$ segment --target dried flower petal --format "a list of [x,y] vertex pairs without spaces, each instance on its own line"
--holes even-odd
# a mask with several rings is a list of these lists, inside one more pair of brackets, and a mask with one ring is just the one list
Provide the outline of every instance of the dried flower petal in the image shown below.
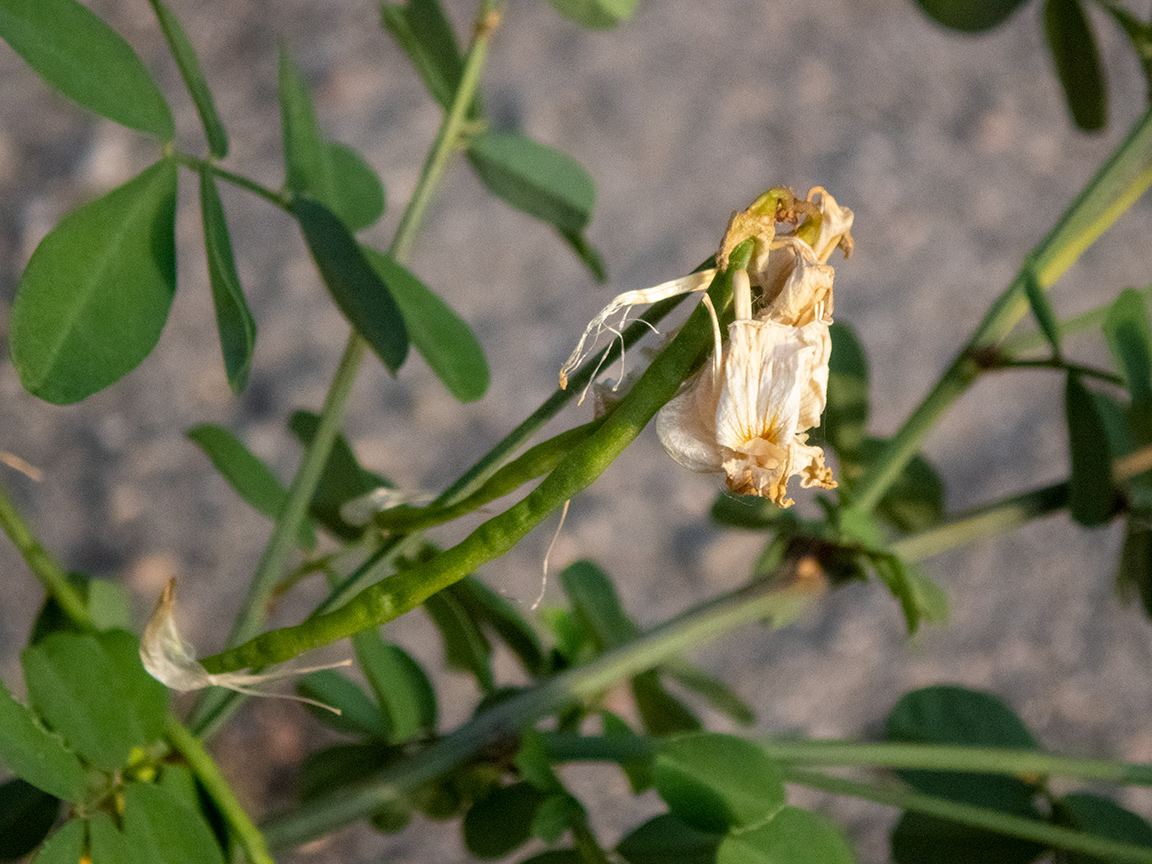
[[140,645],[140,656],[146,671],[168,688],[182,692],[197,690],[209,686],[219,686],[250,695],[290,699],[318,706],[339,714],[339,710],[310,699],[288,694],[271,693],[253,689],[248,686],[284,677],[349,665],[350,660],[313,667],[281,670],[272,673],[254,674],[239,672],[211,674],[197,661],[194,647],[182,638],[175,623],[174,610],[175,579],[170,579],[162,593],[153,616],[146,627]]

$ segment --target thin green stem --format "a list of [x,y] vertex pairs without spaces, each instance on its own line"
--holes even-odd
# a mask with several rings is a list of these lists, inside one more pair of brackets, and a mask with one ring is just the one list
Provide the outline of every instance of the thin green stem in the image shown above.
[[443,775],[495,743],[517,734],[530,723],[599,693],[621,679],[635,676],[688,649],[695,648],[739,626],[770,618],[776,627],[790,620],[822,592],[824,583],[803,580],[778,589],[765,579],[697,606],[615,650],[606,653],[584,665],[559,674],[490,709],[426,749],[383,771],[369,782],[313,801],[294,813],[266,824],[263,830],[271,848],[285,848],[303,843],[370,815],[382,805],[404,798],[423,784]]
[[[598,429],[563,458],[554,470],[520,502],[479,526],[466,539],[427,562],[397,573],[367,588],[339,608],[291,627],[267,632],[245,644],[203,661],[208,671],[215,672],[277,663],[372,626],[383,624],[418,606],[427,598],[509,550],[545,518],[593,482],[633,440],[712,350],[712,326],[707,310],[699,305],[681,330]],[[729,270],[716,276],[710,290],[714,307],[724,313],[731,303],[731,274],[741,268],[751,250],[750,240],[738,247],[742,258],[733,253]]]
[[248,816],[215,762],[203,747],[201,741],[169,714],[166,726],[166,736],[176,750],[182,755],[226,822],[231,832],[252,864],[274,864],[263,836]]
[[1025,287],[1031,278],[1043,289],[1049,288],[1090,244],[1152,184],[1152,112],[1146,113],[1047,235],[1026,259],[1026,267],[997,299],[950,367],[856,484],[851,505],[856,510],[872,511],[943,415],[977,378],[981,368],[974,359],[983,350],[997,345],[1029,310]]
[[1074,372],[1082,376],[1112,384],[1121,386],[1125,383],[1122,377],[1113,373],[1080,364],[1070,363],[1059,358],[1029,359],[1014,359],[1010,357],[1002,357],[992,368],[996,370],[1043,368]]
[[1077,852],[1113,861],[1152,863],[1152,847],[1143,847],[1116,841],[1039,821],[919,793],[894,783],[875,784],[856,781],[812,771],[785,766],[785,782],[887,805],[998,833],[1033,841],[1046,846]]
[[[1112,307],[1112,303],[1107,303],[1059,322],[1056,327],[1061,336],[1068,336],[1101,326],[1106,319]],[[1000,350],[1005,356],[1018,357],[1047,346],[1049,343],[1047,338],[1039,329],[1009,336],[1000,345]],[[1139,290],[1146,301],[1152,300],[1152,284]]]
[[83,629],[91,627],[91,621],[85,600],[69,582],[66,573],[40,543],[4,490],[0,487],[0,527],[9,538],[36,578],[41,582],[48,594],[54,598],[71,621]]
[[290,195],[270,189],[255,181],[243,176],[221,168],[213,162],[174,149],[172,156],[177,162],[199,173],[209,173],[238,187],[257,195],[285,212],[290,212]]
[[925,744],[891,743],[864,743],[834,740],[804,740],[770,739],[759,743],[769,758],[794,765],[833,767],[874,767],[987,773],[1016,776],[1055,776],[1087,781],[1103,781],[1127,785],[1152,786],[1152,766],[1107,760],[1073,757],[1028,750]]

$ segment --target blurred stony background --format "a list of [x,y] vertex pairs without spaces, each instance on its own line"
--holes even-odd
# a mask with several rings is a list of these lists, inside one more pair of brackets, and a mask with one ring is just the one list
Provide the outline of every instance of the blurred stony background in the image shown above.
[[[541,0],[509,0],[482,91],[494,118],[574,155],[597,179],[600,199],[589,237],[604,253],[612,283],[598,289],[549,230],[489,198],[463,164],[451,170],[431,210],[411,266],[473,324],[494,369],[491,391],[480,403],[458,406],[415,356],[396,381],[369,363],[355,390],[346,429],[363,461],[408,489],[439,491],[545,398],[579,331],[611,294],[680,276],[714,249],[728,215],[770,185],[825,186],[856,212],[856,256],[837,268],[837,317],[855,325],[871,356],[874,433],[890,434],[930,386],[1022,260],[1143,109],[1143,84],[1111,21],[1100,21],[1114,104],[1109,131],[1091,138],[1072,131],[1042,41],[1035,2],[990,36],[961,38],[933,27],[908,0],[669,0],[641,3],[635,19],[610,34],[581,31]],[[0,475],[51,550],[69,567],[124,581],[143,617],[168,575],[180,576],[183,626],[206,654],[220,647],[269,528],[239,501],[182,433],[197,421],[226,424],[288,478],[299,453],[282,422],[295,407],[318,409],[346,336],[289,219],[248,194],[223,188],[241,275],[260,330],[250,388],[234,399],[223,378],[202,254],[195,190],[185,175],[178,226],[180,290],[160,346],[138,371],[79,406],[57,408],[25,395],[7,358],[0,362],[0,445],[43,470],[38,484],[0,465]],[[895,603],[875,584],[844,588],[782,633],[745,629],[696,654],[757,706],[760,733],[869,736],[904,689],[941,681],[989,689],[1010,700],[1050,749],[1152,762],[1150,625],[1113,597],[1118,530],[1083,531],[1059,516],[927,564],[952,601],[953,619],[908,641]],[[439,120],[435,108],[366,0],[172,0],[200,53],[233,142],[228,167],[275,187],[282,181],[275,55],[282,38],[310,78],[325,133],[359,149],[384,178],[391,205],[366,239],[388,242]],[[616,578],[626,605],[647,625],[744,580],[762,538],[710,527],[707,515],[718,481],[685,472],[665,456],[650,429],[573,505],[551,564],[592,557]],[[123,181],[156,157],[154,143],[83,113],[52,93],[5,47],[0,62],[0,340],[19,271],[41,235],[69,209]],[[1068,472],[1059,376],[1041,371],[988,377],[957,405],[926,446],[945,479],[952,510],[1062,479]],[[216,744],[225,768],[258,813],[290,802],[293,767],[318,738],[318,727],[296,705],[252,702]],[[1059,282],[1052,298],[1062,314],[1082,311],[1148,279],[1148,200],[1141,202]],[[467,861],[454,826],[422,823],[387,839],[359,826],[286,857],[291,862]],[[181,146],[202,153],[198,124],[145,2],[96,0],[91,4],[131,42],[160,80],[178,115]],[[15,554],[0,542],[0,675],[19,691],[18,652],[42,595]],[[657,808],[651,796],[633,803],[611,768],[573,772],[608,844]],[[481,573],[490,585],[528,605],[535,596],[553,521]],[[868,862],[884,861],[890,810],[797,793],[796,801],[833,811]],[[389,626],[389,634],[439,670],[439,648],[419,613]],[[447,726],[461,721],[477,694],[456,675],[439,680]],[[311,584],[279,610],[275,623],[295,622],[321,594]],[[458,31],[466,35],[472,4],[448,0]],[[1080,338],[1076,356],[1106,363],[1097,339]],[[553,428],[578,423],[588,409],[570,410]],[[1152,815],[1152,797],[1131,796],[1128,803]]]

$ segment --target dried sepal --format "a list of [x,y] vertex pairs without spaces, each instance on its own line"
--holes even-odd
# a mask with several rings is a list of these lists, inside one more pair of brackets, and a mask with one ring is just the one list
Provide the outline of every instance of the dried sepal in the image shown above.
[[147,672],[167,687],[180,692],[194,691],[210,686],[219,686],[249,695],[288,699],[314,705],[341,714],[339,710],[310,699],[289,694],[274,693],[253,689],[251,685],[316,671],[350,665],[350,660],[313,667],[286,669],[271,673],[251,674],[239,671],[215,674],[209,673],[196,658],[194,647],[181,637],[175,622],[175,579],[170,579],[162,593],[153,616],[146,627],[140,645],[141,660]]

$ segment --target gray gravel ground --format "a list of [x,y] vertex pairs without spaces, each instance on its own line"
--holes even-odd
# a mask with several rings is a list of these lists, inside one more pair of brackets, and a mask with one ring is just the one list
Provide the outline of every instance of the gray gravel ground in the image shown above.
[[[580,31],[539,0],[510,0],[483,88],[494,118],[573,154],[598,181],[599,202],[590,233],[613,275],[609,289],[596,288],[547,229],[489,199],[463,165],[451,171],[430,213],[411,266],[473,324],[494,369],[490,395],[468,407],[455,404],[418,358],[395,381],[375,367],[365,369],[355,391],[346,429],[365,462],[407,488],[438,491],[546,397],[577,334],[612,292],[648,286],[682,274],[714,249],[728,215],[770,185],[825,186],[856,212],[856,255],[837,269],[837,316],[855,325],[872,360],[874,433],[889,434],[921,398],[1021,261],[1141,111],[1144,95],[1137,70],[1108,21],[1100,21],[1115,101],[1110,130],[1091,138],[1072,131],[1043,47],[1035,2],[989,37],[959,38],[930,26],[907,0],[671,0],[642,3],[636,19],[610,34]],[[281,424],[291,408],[318,408],[346,336],[288,219],[245,193],[224,192],[241,273],[261,332],[251,386],[232,398],[221,373],[192,186],[185,178],[178,224],[181,288],[160,346],[138,371],[78,407],[50,407],[23,393],[9,361],[0,361],[0,445],[44,470],[39,485],[1,467],[2,476],[46,543],[68,566],[123,580],[144,615],[168,575],[180,575],[184,626],[205,652],[218,648],[267,534],[267,524],[238,501],[182,433],[196,422],[225,423],[288,477],[298,452]],[[908,641],[895,604],[874,584],[844,588],[784,632],[741,631],[697,653],[758,708],[760,732],[860,737],[875,731],[891,703],[907,688],[945,681],[989,689],[1010,700],[1049,748],[1152,762],[1150,625],[1114,599],[1112,576],[1120,537],[1115,527],[1086,532],[1057,517],[931,561],[928,569],[951,596],[953,620]],[[276,187],[282,179],[275,87],[277,39],[290,46],[315,90],[323,128],[363,152],[385,180],[391,205],[369,240],[388,242],[439,118],[368,3],[327,0],[174,2],[201,54],[234,146],[227,166]],[[647,625],[744,579],[760,539],[715,529],[706,520],[717,481],[685,472],[666,458],[650,429],[573,507],[552,560],[555,567],[590,556],[616,577],[626,605]],[[0,51],[0,338],[18,272],[40,236],[71,207],[124,180],[156,156],[152,145],[53,96],[9,50]],[[954,408],[926,446],[947,482],[949,509],[963,508],[1067,476],[1059,376],[1039,372],[1002,375],[982,382]],[[224,765],[257,813],[289,801],[293,766],[318,739],[317,727],[295,706],[267,702],[250,705],[217,745]],[[1066,275],[1052,296],[1061,313],[1090,309],[1129,285],[1147,285],[1148,200],[1142,201]],[[466,861],[454,827],[425,823],[387,839],[358,826],[284,858],[293,862]],[[182,143],[199,153],[198,126],[145,2],[93,2],[139,51],[176,106]],[[0,543],[0,675],[19,686],[18,651],[41,596],[14,552]],[[571,772],[609,843],[658,807],[649,795],[633,803],[612,771]],[[829,810],[845,825],[863,861],[883,862],[892,814],[882,808],[797,793],[795,801]],[[482,572],[488,583],[528,604],[535,595],[553,522]],[[388,631],[437,669],[441,660],[422,617],[409,615]],[[462,720],[476,694],[459,678],[444,676],[446,722]],[[319,595],[315,585],[278,611],[277,624],[295,621]],[[1105,363],[1099,343],[1081,338],[1077,356]],[[453,0],[447,5],[463,33],[471,4]],[[1128,803],[1152,816],[1152,797],[1132,795]],[[557,422],[571,425],[587,415],[580,408]]]

